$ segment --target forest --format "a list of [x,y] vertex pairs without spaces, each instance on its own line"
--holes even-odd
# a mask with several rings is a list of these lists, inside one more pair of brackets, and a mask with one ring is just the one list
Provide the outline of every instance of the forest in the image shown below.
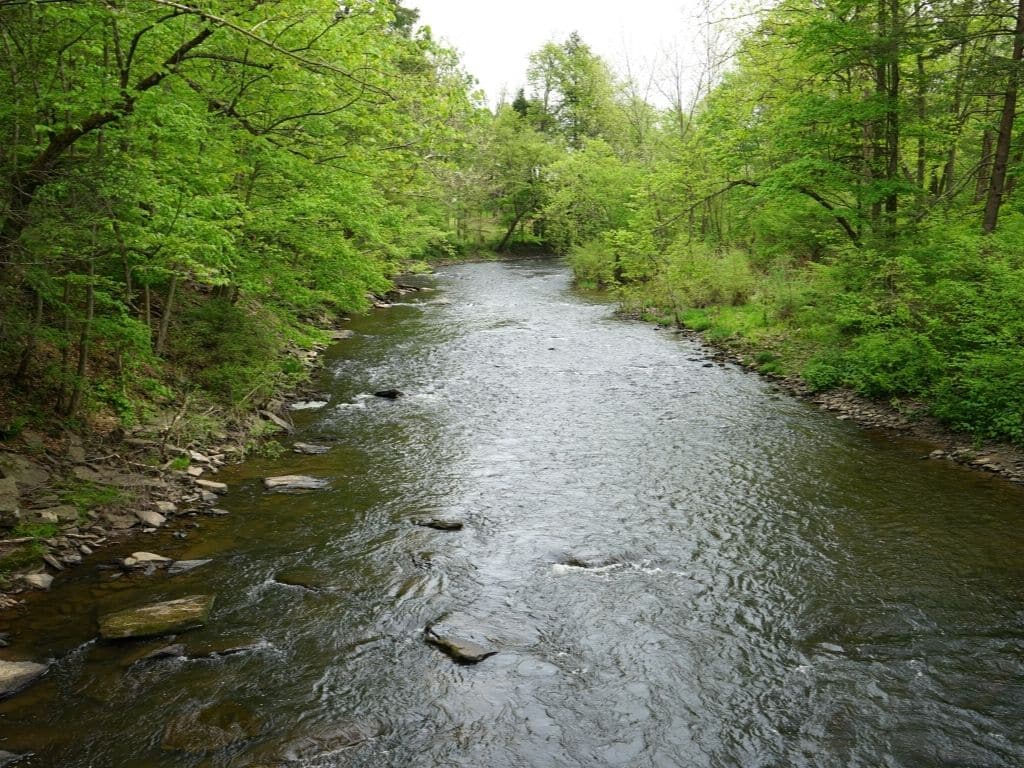
[[519,92],[490,109],[459,61],[408,8],[390,0],[180,3],[169,0],[52,1],[0,0],[0,166],[3,188],[0,239],[0,361],[6,374],[2,426],[9,433],[33,418],[142,420],[186,396],[236,414],[252,408],[303,371],[286,352],[317,341],[334,317],[366,309],[397,274],[428,262],[510,252],[564,254],[581,285],[610,290],[629,313],[702,332],[708,341],[738,349],[766,374],[798,375],[813,389],[845,388],[904,407],[923,407],[951,428],[1024,444],[1024,213],[1017,181],[1024,157],[1016,119],[1024,44],[1024,1],[784,0],[761,12],[733,42],[725,43],[709,18],[698,68],[668,56],[650,73],[615,71],[576,33],[533,52]]

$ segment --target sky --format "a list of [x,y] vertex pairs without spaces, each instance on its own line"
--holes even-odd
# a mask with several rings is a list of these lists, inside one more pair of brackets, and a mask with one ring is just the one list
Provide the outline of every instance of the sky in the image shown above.
[[[633,0],[627,3],[604,0],[516,0],[497,2],[482,0],[404,0],[403,5],[420,10],[420,24],[430,26],[435,38],[460,51],[465,68],[478,79],[491,104],[495,104],[503,88],[512,99],[517,89],[525,85],[528,55],[550,41],[561,42],[573,31],[577,31],[594,52],[606,60],[621,75],[627,61],[633,71],[651,72],[659,53],[666,48],[678,50],[683,56],[694,56],[700,45],[700,0]],[[658,101],[658,94],[652,91],[651,100]]]

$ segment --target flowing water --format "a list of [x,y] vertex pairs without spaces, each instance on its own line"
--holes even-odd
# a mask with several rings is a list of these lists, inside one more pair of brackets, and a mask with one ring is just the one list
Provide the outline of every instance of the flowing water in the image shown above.
[[[333,445],[327,454],[251,461],[217,476],[231,485],[225,518],[207,518],[182,543],[163,531],[127,547],[214,561],[189,573],[109,579],[109,572],[82,567],[38,599],[30,617],[15,621],[5,658],[55,659],[45,679],[0,704],[0,749],[35,752],[18,766],[461,766],[483,768],[570,766],[1024,766],[1024,492],[1000,480],[921,457],[929,447],[859,431],[733,367],[709,366],[701,347],[648,325],[615,319],[607,301],[573,292],[566,269],[552,261],[446,267],[432,282],[437,287],[350,323],[357,335],[327,352],[321,409],[296,412],[297,439]],[[196,593],[218,595],[208,626],[179,636],[193,657],[129,663],[168,641],[96,642],[95,616],[103,611]],[[469,618],[501,651],[475,666],[459,665],[424,640],[424,626],[451,611]],[[330,478],[329,488],[300,495],[265,494],[259,479],[288,472]],[[279,584],[274,575],[302,565],[322,582],[319,592]],[[412,524],[415,518],[437,514],[464,520],[462,531],[442,532]],[[248,643],[249,652],[197,658],[193,649]],[[367,395],[392,386],[407,394],[394,402]]]

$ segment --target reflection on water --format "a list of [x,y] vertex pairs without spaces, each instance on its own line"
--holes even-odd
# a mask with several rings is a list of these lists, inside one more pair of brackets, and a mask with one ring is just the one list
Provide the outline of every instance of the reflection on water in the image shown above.
[[[919,461],[923,448],[867,434],[777,393],[756,378],[731,368],[705,367],[698,347],[645,325],[614,320],[609,304],[572,292],[566,270],[554,262],[448,267],[436,279],[437,292],[352,322],[357,335],[333,348],[319,388],[327,405],[295,412],[301,442],[333,445],[329,453],[256,460],[218,476],[232,485],[225,518],[195,518],[202,527],[182,543],[162,532],[134,547],[212,563],[185,574],[107,581],[103,571],[83,569],[59,581],[30,617],[14,623],[8,656],[56,659],[44,681],[0,704],[0,750],[36,752],[18,766],[907,766],[1018,766],[1024,763],[1024,532],[1024,493],[1004,483],[939,462]],[[111,644],[94,641],[97,612],[200,592],[219,596],[209,626],[180,636],[188,656],[131,663],[166,640]],[[423,640],[424,626],[451,611],[468,617],[503,650],[477,666],[460,666]],[[265,494],[261,477],[293,473],[330,477],[330,488],[305,495]],[[460,518],[462,531],[439,531],[412,524],[421,516]],[[315,580],[313,590],[274,580],[284,570]],[[390,387],[407,393],[394,402],[367,395]]]

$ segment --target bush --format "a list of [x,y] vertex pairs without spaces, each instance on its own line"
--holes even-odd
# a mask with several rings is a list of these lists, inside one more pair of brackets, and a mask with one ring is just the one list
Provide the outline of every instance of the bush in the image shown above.
[[972,354],[955,365],[953,373],[935,387],[933,413],[955,428],[969,431],[981,437],[1009,439],[1019,443],[1024,442],[1024,351],[1019,350],[989,351]]
[[615,284],[616,257],[614,248],[604,241],[594,240],[581,245],[573,246],[568,255],[568,261],[578,282],[582,285],[590,287],[609,286]]

